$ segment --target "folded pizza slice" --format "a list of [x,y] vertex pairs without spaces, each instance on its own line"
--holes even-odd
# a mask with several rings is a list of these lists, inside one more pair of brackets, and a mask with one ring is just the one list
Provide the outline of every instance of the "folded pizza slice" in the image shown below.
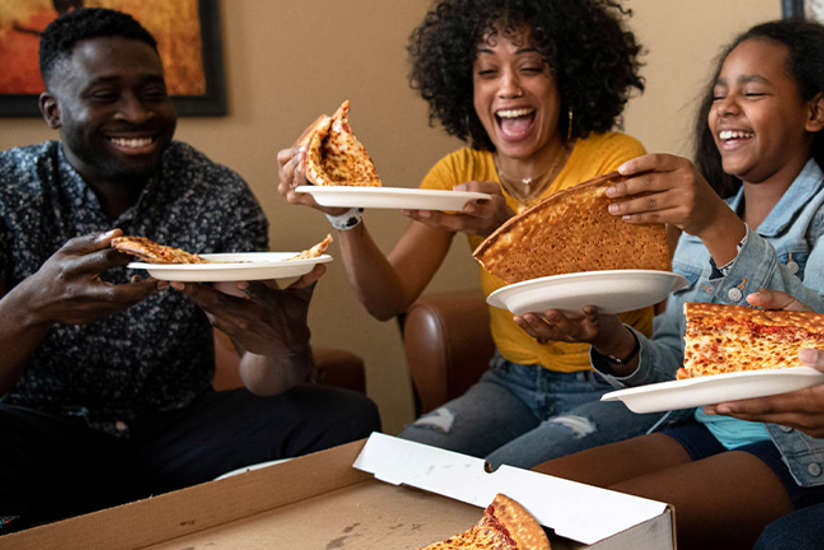
[[534,517],[516,501],[499,493],[486,509],[478,523],[464,532],[421,548],[420,550],[550,550],[550,543],[542,527]]
[[685,302],[684,307],[686,327],[684,343],[683,367],[675,374],[678,379],[750,370],[783,368],[801,365],[797,353],[804,348],[822,348],[824,344],[824,314],[802,311],[759,310],[751,307],[708,303]]
[[111,247],[119,251],[136,257],[148,263],[161,264],[193,264],[210,263],[210,261],[196,254],[193,254],[181,249],[160,244],[142,236],[120,236],[111,240]]
[[670,256],[664,224],[630,224],[608,213],[609,200],[604,192],[610,184],[622,178],[616,171],[554,193],[509,219],[478,246],[472,254],[487,271],[509,284],[539,277],[586,271],[629,269],[670,270]]
[[382,184],[372,160],[365,148],[353,133],[348,119],[349,101],[345,100],[332,116],[321,115],[309,126],[297,140],[296,145],[305,146],[307,150],[304,159],[304,169],[307,180],[316,185],[367,186],[381,186]]

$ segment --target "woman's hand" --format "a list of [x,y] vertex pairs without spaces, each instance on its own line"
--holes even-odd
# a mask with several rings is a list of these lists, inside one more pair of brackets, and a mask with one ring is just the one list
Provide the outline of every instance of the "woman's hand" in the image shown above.
[[306,147],[292,147],[278,152],[277,157],[279,168],[279,179],[278,190],[290,204],[294,204],[308,206],[332,215],[339,215],[344,213],[349,209],[340,207],[325,207],[317,204],[311,194],[294,192],[296,187],[310,184],[306,179],[303,167],[303,159],[306,154]]
[[625,353],[621,353],[624,349],[622,338],[627,331],[618,317],[613,314],[601,314],[596,306],[588,305],[582,308],[583,316],[576,316],[566,315],[562,312],[554,309],[549,309],[542,312],[529,312],[513,318],[514,322],[521,328],[540,343],[545,343],[550,341],[583,342],[592,344],[603,355],[627,356],[634,346],[634,338]]
[[472,181],[453,187],[457,191],[470,191],[486,193],[490,195],[490,199],[468,201],[461,212],[450,213],[441,211],[423,210],[402,210],[404,214],[413,219],[432,227],[454,233],[461,232],[486,237],[515,214],[507,204],[497,183],[493,182]]
[[[824,383],[799,390],[782,394],[716,404],[704,408],[706,413],[731,416],[743,420],[778,424],[794,428],[814,437],[824,437]],[[763,289],[747,296],[747,300],[750,304],[764,308],[802,311],[811,309],[804,304],[784,292]],[[799,359],[803,364],[824,372],[824,350],[802,349],[799,353]]]

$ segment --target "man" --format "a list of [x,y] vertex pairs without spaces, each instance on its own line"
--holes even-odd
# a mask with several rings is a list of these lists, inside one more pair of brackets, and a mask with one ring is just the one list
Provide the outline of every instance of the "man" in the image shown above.
[[[161,62],[152,36],[128,15],[105,9],[80,9],[54,20],[41,37],[40,64],[47,91],[39,99],[47,125],[60,131],[60,140],[0,152],[0,368],[0,517],[20,516],[19,526],[98,508],[201,482],[250,463],[303,454],[365,436],[380,427],[376,408],[367,398],[354,392],[304,384],[312,368],[306,312],[314,283],[323,273],[322,265],[283,291],[273,281],[215,285],[138,280],[125,266],[131,259],[108,246],[118,234],[140,235],[194,252],[267,250],[267,222],[251,191],[237,174],[172,138],[177,118],[166,90]],[[247,389],[217,393],[210,389],[214,368],[212,325],[228,333],[242,354],[240,372]]]

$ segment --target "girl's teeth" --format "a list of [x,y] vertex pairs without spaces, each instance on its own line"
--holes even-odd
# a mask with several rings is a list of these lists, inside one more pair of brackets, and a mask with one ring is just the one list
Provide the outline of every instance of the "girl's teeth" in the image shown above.
[[719,132],[719,137],[721,140],[740,139],[751,138],[754,134],[751,132],[740,131],[734,130],[727,130]]

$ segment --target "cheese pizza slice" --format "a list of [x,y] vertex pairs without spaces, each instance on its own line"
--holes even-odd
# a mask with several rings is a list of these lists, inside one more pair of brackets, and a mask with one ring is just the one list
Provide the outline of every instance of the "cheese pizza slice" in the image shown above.
[[622,178],[616,171],[554,193],[509,219],[478,246],[472,254],[487,271],[509,284],[539,277],[586,271],[630,269],[671,270],[670,257],[664,224],[639,225],[627,223],[608,213],[609,200],[605,193],[606,187]]
[[193,264],[210,263],[210,261],[195,254],[193,254],[181,249],[159,244],[147,238],[140,236],[120,236],[111,240],[111,247],[119,251],[136,257],[148,263],[159,264]]
[[544,530],[534,517],[516,501],[502,494],[498,494],[493,501],[485,510],[479,522],[464,532],[421,548],[420,550],[550,550],[550,544]]
[[329,245],[333,240],[331,234],[327,234],[327,236],[321,241],[314,245],[309,249],[304,250],[294,256],[288,258],[285,260],[298,260],[315,258],[320,256],[325,252]]
[[332,117],[323,114],[311,124],[297,140],[296,145],[306,146],[307,150],[303,161],[306,178],[311,183],[317,185],[365,186],[382,186],[381,181],[371,158],[365,148],[353,133],[348,119],[349,101],[345,100]]
[[758,369],[770,369],[799,366],[798,352],[803,348],[824,348],[824,314],[802,311],[759,310],[751,307],[708,303],[685,302],[684,307],[686,329],[684,340],[684,365],[676,374],[677,380],[701,376]]

